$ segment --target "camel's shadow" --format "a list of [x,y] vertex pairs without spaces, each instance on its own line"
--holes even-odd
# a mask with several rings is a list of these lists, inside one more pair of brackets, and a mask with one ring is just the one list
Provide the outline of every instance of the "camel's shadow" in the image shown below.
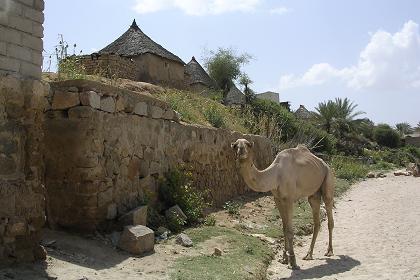
[[326,258],[326,263],[313,267],[307,269],[297,270],[292,271],[290,278],[280,278],[283,279],[315,279],[320,278],[325,276],[329,276],[341,273],[348,271],[361,264],[361,262],[348,256],[342,255],[338,255],[339,259],[334,259]]

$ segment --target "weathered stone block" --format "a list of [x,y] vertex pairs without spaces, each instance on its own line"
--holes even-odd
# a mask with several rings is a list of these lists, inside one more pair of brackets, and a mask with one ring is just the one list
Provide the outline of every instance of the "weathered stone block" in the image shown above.
[[27,226],[25,222],[16,222],[14,223],[9,223],[7,226],[6,235],[12,237],[21,236],[25,235],[25,234],[27,230]]
[[82,104],[82,105],[91,106],[92,108],[99,109],[101,106],[101,100],[100,95],[93,91],[88,91],[86,92],[81,92],[80,95],[80,100]]
[[135,105],[134,110],[133,112],[138,115],[143,116],[147,116],[148,114],[148,108],[147,103],[143,102],[140,102]]
[[114,113],[116,108],[114,98],[112,97],[103,97],[102,99],[101,97],[100,108],[101,110],[110,113]]
[[55,110],[60,110],[67,109],[73,107],[74,107],[80,104],[79,95],[78,93],[71,92],[67,92],[55,91],[53,98],[52,105],[52,109]]
[[148,207],[145,205],[146,206],[141,206],[136,208],[121,216],[119,219],[120,224],[124,226],[131,225],[142,225],[146,226],[147,218],[147,211]]
[[31,20],[39,23],[43,23],[44,21],[44,14],[40,11],[28,7],[24,7],[23,10],[23,15],[27,18],[31,19]]
[[31,33],[33,32],[32,25],[32,21],[28,19],[18,16],[13,16],[9,15],[9,21],[8,19],[9,24],[11,27],[27,33]]
[[118,96],[116,100],[116,112],[119,112],[124,111],[125,107],[123,97],[119,96]]
[[4,70],[14,72],[19,72],[20,68],[20,61],[17,59],[12,58],[3,56],[0,56],[0,70]]
[[30,77],[38,78],[38,80],[41,76],[41,65],[36,65],[30,62],[21,61],[21,64],[20,73],[25,76]]
[[164,112],[162,108],[155,106],[151,106],[151,117],[155,119],[159,119],[162,118]]
[[154,232],[150,229],[141,225],[136,226],[126,226],[122,234],[118,243],[118,247],[124,250],[133,254],[141,254],[149,252],[154,250]]
[[7,52],[6,47],[6,43],[4,42],[0,42],[0,55],[6,56]]
[[81,119],[88,118],[86,119],[91,119],[95,113],[95,111],[92,107],[88,106],[75,106],[77,107],[70,108],[68,111],[68,117],[70,118]]
[[185,223],[187,221],[187,217],[182,210],[178,205],[176,205],[170,208],[165,211],[165,217],[168,219],[179,219]]

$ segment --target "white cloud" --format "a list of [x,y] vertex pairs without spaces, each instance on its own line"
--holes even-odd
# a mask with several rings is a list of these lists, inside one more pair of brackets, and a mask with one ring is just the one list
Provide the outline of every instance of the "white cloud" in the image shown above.
[[283,15],[292,11],[291,9],[284,6],[279,7],[273,8],[269,11],[270,14]]
[[354,65],[340,69],[338,69],[327,63],[314,64],[308,71],[301,76],[290,75],[285,75],[280,78],[280,89],[319,85],[334,81],[338,81],[343,82],[348,88],[360,89],[399,90],[413,88],[420,88],[420,40],[419,25],[413,21],[409,21],[404,24],[401,30],[393,34],[382,30],[378,31],[372,35],[370,41],[364,49],[360,53],[358,62]]
[[238,11],[243,12],[249,12],[255,10],[262,0],[228,0],[230,1],[222,0],[136,0],[135,6],[133,7],[135,11],[141,14],[151,13],[161,11],[161,10],[178,9],[184,12],[185,14],[190,15],[198,16],[212,14],[219,14]]

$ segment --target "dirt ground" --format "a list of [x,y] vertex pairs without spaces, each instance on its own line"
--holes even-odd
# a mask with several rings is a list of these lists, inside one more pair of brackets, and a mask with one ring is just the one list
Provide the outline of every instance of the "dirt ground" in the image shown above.
[[[386,178],[370,179],[356,185],[336,203],[334,237],[334,257],[328,258],[322,256],[327,247],[327,229],[324,221],[315,247],[314,256],[315,260],[309,261],[301,260],[308,248],[310,237],[296,238],[295,250],[301,270],[297,271],[288,270],[285,265],[278,262],[279,253],[268,269],[267,276],[268,280],[290,279],[420,279],[420,178],[402,176],[397,178],[390,174]],[[219,237],[213,238],[191,248],[182,247],[171,240],[155,245],[155,252],[144,257],[135,257],[114,248],[111,243],[100,235],[84,237],[57,231],[45,230],[43,240],[47,244],[48,258],[46,262],[0,268],[0,279],[30,279],[36,280],[47,279],[70,280],[116,279],[133,280],[169,279],[169,274],[177,258],[185,256],[212,255],[215,246],[223,250],[229,246]],[[280,225],[277,214],[273,212],[274,204],[272,197],[252,194],[237,199],[241,206],[239,213],[232,215],[223,210],[213,213],[217,225],[237,229],[246,234],[256,234],[281,252],[277,242],[273,237],[280,235]],[[306,218],[301,220],[303,228],[308,228]]]
[[308,248],[311,236],[305,237],[304,247],[296,247],[295,252],[301,269],[296,271],[289,270],[282,264],[277,261],[280,257],[279,253],[268,269],[267,278],[271,280],[280,279],[420,279],[420,178],[402,176],[397,177],[389,173],[386,178],[369,179],[356,185],[337,202],[335,214],[335,227],[333,237],[334,257],[328,258],[323,256],[327,248],[328,236],[326,223],[324,222],[314,250],[314,260],[308,261],[302,260]]

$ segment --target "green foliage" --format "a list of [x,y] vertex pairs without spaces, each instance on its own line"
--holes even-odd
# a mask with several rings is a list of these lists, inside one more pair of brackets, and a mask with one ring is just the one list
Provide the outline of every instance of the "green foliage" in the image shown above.
[[413,129],[409,123],[405,122],[401,123],[396,124],[396,129],[400,134],[401,136],[405,136],[405,135],[413,133],[414,130]]
[[227,93],[227,92],[233,84],[233,81],[239,78],[242,73],[241,68],[244,65],[248,63],[251,58],[250,54],[242,54],[238,55],[234,49],[228,48],[220,48],[216,51],[210,51],[209,56],[205,60],[205,66],[210,76],[216,81],[217,85]]
[[330,162],[330,166],[334,169],[336,177],[341,179],[345,179],[350,181],[354,181],[361,178],[365,178],[369,171],[369,167],[365,164],[360,161],[360,160],[346,156],[333,156]]
[[365,154],[373,158],[374,161],[384,166],[391,164],[389,163],[399,166],[405,166],[411,162],[415,163],[416,162],[420,162],[420,149],[412,146],[408,146],[395,149],[390,149],[386,148],[379,150],[365,150]]
[[[273,251],[270,246],[257,238],[242,234],[235,230],[218,227],[201,227],[203,228],[190,229],[186,231],[193,241],[198,247],[203,242],[211,238],[219,237],[224,244],[229,244],[228,250],[220,257],[208,255],[189,256],[178,258],[175,265],[171,279],[187,280],[204,279],[221,279],[238,280],[265,279],[266,269],[269,263],[274,256]],[[244,264],[246,264],[247,269],[244,269]]]
[[211,108],[218,112],[215,114],[221,115],[224,121],[225,128],[244,133],[249,131],[243,126],[242,121],[231,109],[221,104],[222,95],[220,91],[212,91],[208,93],[209,98],[198,94],[186,91],[182,91],[171,89],[167,89],[167,90],[158,94],[154,95],[154,97],[166,102],[176,111],[181,115],[181,120],[188,123],[193,123],[207,126],[211,125],[207,119],[205,112]]
[[322,130],[317,128],[309,122],[304,121],[297,119],[294,115],[281,105],[268,100],[254,99],[251,104],[239,112],[244,122],[244,126],[248,128],[251,133],[265,136],[271,140],[279,149],[294,147],[298,144],[303,144],[315,151],[320,152],[326,152],[330,153],[334,151],[336,140],[333,136]]
[[171,215],[166,221],[166,224],[167,226],[171,231],[176,233],[182,231],[183,227],[188,223],[183,218],[176,214],[175,215]]
[[343,135],[341,134],[351,132],[354,128],[354,118],[359,115],[364,114],[364,112],[360,111],[355,112],[357,105],[352,102],[347,98],[342,99],[337,97],[334,101],[330,100],[326,102],[319,103],[317,108],[315,108],[317,112],[316,117],[318,124],[325,129],[328,133],[332,133],[338,136]]
[[202,223],[206,226],[215,226],[216,224],[216,219],[214,215],[210,214],[211,215],[207,215],[204,220],[204,223]]
[[233,201],[228,201],[224,203],[223,209],[225,209],[228,213],[228,214],[236,216],[239,215],[239,210],[241,206],[241,204],[237,202]]
[[222,128],[226,127],[224,119],[221,113],[217,110],[216,106],[211,106],[205,110],[204,115],[205,115],[208,122],[214,127],[218,128]]
[[[167,208],[177,204],[183,211],[187,217],[189,224],[197,223],[203,216],[203,211],[205,208],[210,206],[207,196],[207,192],[201,191],[194,186],[193,187],[192,173],[187,171],[184,169],[177,169],[169,171],[161,182],[159,190],[159,194],[162,201],[166,202]],[[179,223],[179,219],[175,219],[174,221],[169,221],[175,224]]]
[[374,138],[377,143],[382,146],[385,146],[391,148],[395,148],[399,146],[401,141],[401,139],[399,133],[386,124],[380,124],[374,128]]
[[84,79],[86,75],[86,72],[84,67],[79,61],[78,57],[76,56],[70,56],[60,61],[58,69],[58,76],[59,80],[78,79]]

